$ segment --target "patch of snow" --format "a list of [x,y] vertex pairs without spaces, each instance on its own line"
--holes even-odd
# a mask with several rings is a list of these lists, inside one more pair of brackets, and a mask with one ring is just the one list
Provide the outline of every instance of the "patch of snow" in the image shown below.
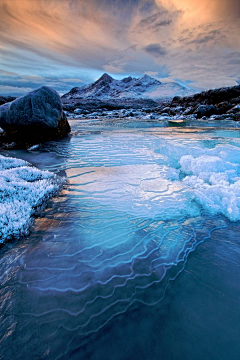
[[66,99],[73,99],[82,98],[87,99],[96,98],[102,100],[122,99],[126,98],[133,99],[138,99],[142,98],[149,99],[169,99],[175,96],[184,96],[192,94],[194,92],[177,83],[172,82],[170,83],[163,83],[147,75],[140,78],[133,78],[129,77],[121,80],[116,80],[105,73],[102,77],[92,84],[74,88],[68,93],[62,96]]
[[[240,177],[238,176],[239,164],[230,162],[225,159],[224,152],[220,152],[218,156],[203,155],[195,158],[191,155],[182,156],[180,160],[181,169],[185,174],[189,174],[183,180],[183,182],[193,194],[194,200],[200,204],[203,208],[207,209],[210,213],[215,214],[219,213],[224,215],[233,221],[240,220]],[[233,162],[234,158],[231,159]]]
[[40,145],[39,144],[35,144],[37,145],[34,145],[30,147],[26,150],[31,151],[39,150]]
[[32,223],[32,217],[36,212],[39,206],[42,206],[45,202],[58,193],[64,182],[63,180],[54,174],[48,171],[42,171],[32,166],[25,161],[18,159],[6,157],[0,155],[0,242],[2,243],[8,239],[21,236],[27,234]]

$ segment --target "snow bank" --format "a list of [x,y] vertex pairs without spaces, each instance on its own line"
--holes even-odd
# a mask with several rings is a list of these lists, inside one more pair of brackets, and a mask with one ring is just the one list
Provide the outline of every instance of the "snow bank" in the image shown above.
[[0,155],[0,242],[2,243],[7,239],[14,237],[18,237],[27,233],[32,222],[32,218],[38,207],[56,194],[60,189],[63,184],[63,180],[55,175],[47,171],[42,171],[33,167],[25,161],[17,159],[6,157]]
[[224,152],[220,152],[218,156],[203,155],[195,158],[191,155],[182,156],[180,160],[181,170],[187,175],[183,180],[183,182],[193,194],[193,198],[204,208],[211,212],[213,214],[221,213],[233,221],[240,220],[240,177],[238,176],[239,168],[239,164],[230,162],[225,159]]

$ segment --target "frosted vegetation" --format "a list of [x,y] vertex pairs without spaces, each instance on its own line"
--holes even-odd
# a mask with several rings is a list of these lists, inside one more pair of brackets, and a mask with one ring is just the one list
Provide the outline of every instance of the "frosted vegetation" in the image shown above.
[[42,171],[32,166],[25,161],[8,157],[0,156],[0,242],[3,242],[7,239],[14,237],[18,237],[27,233],[32,222],[32,217],[40,206],[57,193],[62,186],[63,182],[60,178],[48,171]]

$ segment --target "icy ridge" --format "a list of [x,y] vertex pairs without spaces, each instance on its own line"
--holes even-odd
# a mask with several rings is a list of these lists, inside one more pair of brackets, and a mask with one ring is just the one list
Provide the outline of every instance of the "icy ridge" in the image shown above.
[[16,238],[21,236],[27,234],[32,223],[32,218],[35,213],[36,215],[37,208],[45,203],[49,199],[58,193],[64,182],[63,180],[54,174],[48,171],[42,171],[34,167],[30,164],[23,160],[6,157],[0,155],[0,243],[2,243],[8,239],[12,238]]

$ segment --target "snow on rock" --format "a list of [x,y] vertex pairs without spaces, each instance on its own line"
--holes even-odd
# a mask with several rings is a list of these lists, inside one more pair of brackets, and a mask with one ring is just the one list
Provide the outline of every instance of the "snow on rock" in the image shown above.
[[64,182],[62,179],[48,171],[42,171],[32,166],[25,161],[8,157],[0,156],[0,243],[2,243],[8,239],[19,237],[28,233],[30,225],[32,224],[32,217],[36,212],[38,207],[44,204],[49,199],[59,192]]
[[177,83],[163,83],[147,75],[140,78],[136,78],[128,77],[121,80],[116,80],[107,74],[103,74],[98,80],[91,84],[73,88],[70,92],[62,96],[63,99],[90,99],[94,98],[104,100],[131,98],[164,99],[170,99],[177,95],[180,96],[185,96],[194,92]]

